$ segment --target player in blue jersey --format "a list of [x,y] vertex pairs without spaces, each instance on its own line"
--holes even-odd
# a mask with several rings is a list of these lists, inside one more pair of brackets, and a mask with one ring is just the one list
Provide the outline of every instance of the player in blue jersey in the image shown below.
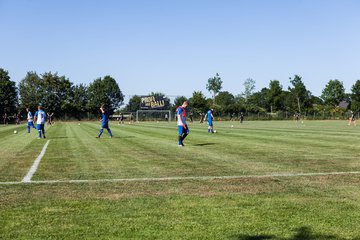
[[189,133],[189,129],[186,123],[186,113],[185,109],[188,105],[188,102],[186,101],[184,102],[183,102],[182,106],[179,106],[176,111],[177,115],[178,123],[178,134],[179,132],[178,141],[178,145],[179,147],[183,147],[184,146],[183,141]]
[[28,120],[27,127],[27,132],[30,133],[30,129],[31,127],[35,129],[35,127],[33,123],[33,117],[31,112],[28,107],[27,109],[26,107],[27,115],[27,122]]
[[210,109],[207,113],[206,118],[207,116],[208,126],[208,133],[214,133],[213,124],[213,118],[214,120],[213,113],[213,109]]
[[111,139],[112,137],[113,136],[111,131],[108,125],[109,116],[107,111],[105,107],[104,106],[103,104],[100,108],[100,110],[102,114],[101,123],[102,121],[101,126],[101,128],[99,133],[97,137],[95,138],[100,138],[103,132],[104,128],[107,129],[108,133]]
[[45,134],[45,130],[44,125],[45,127],[46,113],[42,110],[42,106],[40,104],[38,107],[38,111],[35,112],[34,117],[34,121],[37,123],[36,128],[38,132],[38,140],[39,138],[40,140],[43,133],[43,138],[46,138]]

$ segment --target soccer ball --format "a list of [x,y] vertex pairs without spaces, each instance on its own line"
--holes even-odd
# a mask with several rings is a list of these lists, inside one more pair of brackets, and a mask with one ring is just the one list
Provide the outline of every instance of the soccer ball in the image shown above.
[[217,133],[217,130],[214,130],[214,133]]
[[78,125],[81,125],[79,122]]
[[231,129],[232,128],[235,126],[231,125]]
[[17,132],[18,131],[14,130],[14,134],[17,134]]

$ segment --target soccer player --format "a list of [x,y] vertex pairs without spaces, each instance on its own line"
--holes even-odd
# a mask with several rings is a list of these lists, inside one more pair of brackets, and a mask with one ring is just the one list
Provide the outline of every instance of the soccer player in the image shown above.
[[353,111],[351,111],[351,118],[350,116],[349,121],[348,125],[350,126],[352,122],[353,123],[355,127],[356,125],[356,120],[355,115]]
[[107,129],[108,133],[111,139],[112,137],[113,136],[111,131],[108,125],[109,116],[107,111],[104,105],[103,104],[100,108],[101,114],[102,112],[102,116],[101,121],[102,121],[101,125],[101,128],[99,133],[97,137],[95,138],[100,138],[103,132],[104,128]]
[[20,119],[21,115],[21,111],[19,111],[19,112],[14,114],[15,121],[16,125],[20,125],[21,123]]
[[208,125],[208,133],[214,133],[213,124],[213,118],[214,120],[213,113],[213,109],[211,109],[206,113],[208,114],[204,117],[206,118],[207,116]]
[[242,112],[240,114],[240,124],[242,125],[244,120],[244,116]]
[[178,141],[178,145],[179,147],[183,147],[184,146],[183,141],[189,133],[189,129],[186,123],[186,113],[185,109],[188,105],[188,101],[184,101],[182,105],[183,106],[179,106],[176,111],[177,112],[178,126],[178,134],[179,132]]
[[27,115],[27,122],[28,120],[27,127],[27,132],[30,133],[30,129],[31,127],[35,129],[36,129],[33,123],[33,117],[31,112],[28,107],[27,109],[26,107]]
[[193,120],[193,111],[191,111],[189,115],[190,121],[192,124]]
[[5,112],[3,116],[3,121],[4,125],[7,125],[9,120],[7,113]]
[[119,120],[119,124],[124,124],[124,114],[122,113],[121,112]]
[[35,112],[34,117],[34,121],[36,121],[37,125],[36,124],[36,128],[38,131],[38,140],[39,138],[40,140],[43,133],[43,138],[46,138],[45,134],[45,130],[44,125],[45,127],[46,113],[42,110],[42,106],[40,104],[38,107],[38,111]]
[[200,113],[199,116],[200,114],[200,119],[199,123],[202,124],[204,120],[204,115],[201,111]]
[[48,119],[48,123],[49,125],[53,125],[53,117],[54,113],[48,114],[50,113],[47,113]]

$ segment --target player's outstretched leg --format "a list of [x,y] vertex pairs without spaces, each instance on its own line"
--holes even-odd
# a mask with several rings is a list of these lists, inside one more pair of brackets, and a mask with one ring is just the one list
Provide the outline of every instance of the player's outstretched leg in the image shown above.
[[110,137],[111,139],[112,137],[113,136],[111,131],[110,128],[107,128],[108,133]]
[[103,132],[103,128],[101,128],[99,133],[97,137],[98,138],[100,138]]

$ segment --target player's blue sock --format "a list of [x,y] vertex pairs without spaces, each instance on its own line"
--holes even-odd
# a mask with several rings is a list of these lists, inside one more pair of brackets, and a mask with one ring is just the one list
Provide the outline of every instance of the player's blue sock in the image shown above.
[[41,138],[41,130],[38,130],[38,137]]
[[107,129],[108,131],[109,136],[112,137],[112,133],[110,129]]
[[98,135],[99,139],[102,134],[103,133],[103,129],[100,129],[100,131]]
[[30,133],[30,126],[27,126],[27,132]]

